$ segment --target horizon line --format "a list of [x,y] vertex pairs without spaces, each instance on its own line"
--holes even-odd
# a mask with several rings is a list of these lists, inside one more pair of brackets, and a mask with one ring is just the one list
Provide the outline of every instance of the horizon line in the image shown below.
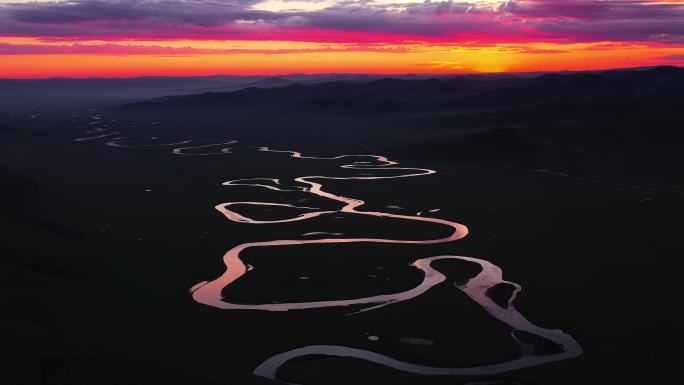
[[202,75],[164,75],[118,76],[99,76],[77,77],[47,76],[49,77],[0,77],[0,80],[93,80],[116,80],[133,79],[156,78],[169,78],[173,79],[190,78],[233,77],[239,78],[258,77],[274,78],[292,76],[317,76],[336,75],[379,76],[388,78],[406,76],[432,76],[436,78],[440,78],[452,76],[461,76],[478,75],[485,76],[508,75],[521,75],[571,73],[589,73],[634,70],[645,70],[659,68],[684,68],[684,66],[666,64],[661,65],[628,67],[612,67],[600,69],[596,69],[578,70],[568,69],[552,71],[517,71],[483,72],[471,71],[473,72],[455,72],[451,73],[435,72],[414,73],[410,72],[393,74],[385,73],[361,72],[326,72],[314,73],[298,72],[271,74],[266,73],[258,74],[241,74],[221,73]]

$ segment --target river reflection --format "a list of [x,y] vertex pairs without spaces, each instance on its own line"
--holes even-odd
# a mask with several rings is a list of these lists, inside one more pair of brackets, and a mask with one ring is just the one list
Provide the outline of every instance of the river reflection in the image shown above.
[[[214,207],[230,221],[253,225],[297,222],[325,216],[333,217],[342,214],[435,224],[448,227],[450,231],[449,235],[441,238],[415,240],[362,237],[345,237],[344,233],[316,231],[304,234],[298,239],[278,239],[240,244],[227,251],[223,257],[225,271],[217,278],[196,284],[190,290],[193,299],[201,304],[227,310],[288,311],[348,307],[350,316],[356,313],[370,311],[404,301],[413,300],[437,285],[445,284],[446,276],[432,267],[433,262],[443,260],[459,260],[479,265],[481,270],[475,277],[454,287],[479,304],[491,317],[510,326],[512,338],[520,345],[520,355],[508,361],[472,367],[438,367],[414,364],[366,350],[343,346],[327,345],[305,346],[277,354],[267,359],[254,370],[255,375],[278,380],[278,369],[297,357],[316,355],[358,358],[406,372],[427,375],[490,375],[576,357],[582,353],[582,348],[571,336],[559,330],[545,329],[533,324],[515,309],[514,301],[521,290],[520,284],[504,281],[501,269],[488,261],[462,256],[433,256],[417,258],[411,266],[421,272],[422,280],[417,286],[402,292],[346,299],[280,303],[234,303],[222,296],[222,290],[255,269],[241,260],[241,254],[249,249],[318,244],[346,244],[350,243],[430,245],[456,241],[468,235],[468,227],[453,221],[429,217],[440,209],[430,209],[410,216],[379,211],[364,211],[364,200],[335,194],[325,189],[325,182],[351,180],[361,181],[419,177],[437,174],[433,169],[400,167],[398,162],[379,155],[343,155],[331,157],[306,156],[296,151],[272,149],[268,147],[249,147],[258,152],[278,153],[291,158],[318,161],[336,161],[344,163],[339,168],[358,172],[353,176],[319,175],[305,175],[294,178],[292,183],[284,184],[277,178],[236,179],[223,182],[225,187],[244,186],[275,191],[280,194],[291,192],[307,193],[343,205],[340,209],[326,210],[296,204],[255,201],[237,201],[220,203]],[[75,139],[81,142],[105,141],[107,146],[128,148],[145,147],[171,147],[174,155],[185,156],[229,155],[238,141],[214,141],[210,139],[188,140],[173,142],[157,142],[158,138],[153,136],[119,137],[117,132]],[[254,219],[238,211],[246,206],[281,207],[296,209],[297,215],[281,219]],[[534,338],[547,341],[558,348],[551,351],[539,352],[532,347]],[[496,298],[492,295],[500,285],[508,285],[513,289],[507,299]]]

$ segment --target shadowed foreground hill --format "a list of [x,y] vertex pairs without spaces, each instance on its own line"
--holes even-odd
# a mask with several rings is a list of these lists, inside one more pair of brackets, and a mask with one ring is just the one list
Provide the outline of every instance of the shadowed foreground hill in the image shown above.
[[11,127],[6,125],[0,124],[0,133],[7,133],[12,132],[15,130]]
[[684,160],[677,146],[684,138],[681,128],[684,122],[680,109],[684,102],[684,68],[659,67],[646,70],[624,70],[593,73],[549,74],[531,78],[509,76],[505,77],[468,76],[439,79],[384,79],[366,82],[337,81],[310,85],[295,84],[268,89],[248,88],[236,92],[204,94],[165,98],[120,106],[116,111],[197,120],[248,120],[253,123],[274,124],[286,131],[310,127],[318,134],[352,139],[383,150],[432,157],[450,161],[461,160],[484,162],[569,174],[580,177],[610,179],[616,182],[645,184],[662,188],[683,188],[682,181],[668,170],[684,165]]

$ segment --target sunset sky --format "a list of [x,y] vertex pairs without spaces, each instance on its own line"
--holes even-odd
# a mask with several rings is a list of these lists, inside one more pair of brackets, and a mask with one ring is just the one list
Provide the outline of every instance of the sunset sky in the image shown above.
[[684,65],[684,0],[659,1],[635,0],[581,0],[453,1],[369,0],[104,0],[38,1],[0,0],[0,77],[67,77],[165,75],[325,73],[450,73],[570,70],[647,66],[664,64]]

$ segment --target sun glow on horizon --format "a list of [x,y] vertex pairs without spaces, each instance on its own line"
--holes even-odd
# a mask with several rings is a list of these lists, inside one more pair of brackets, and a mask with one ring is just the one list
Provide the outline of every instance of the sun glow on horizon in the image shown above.
[[315,45],[303,47],[302,43],[285,43],[281,45],[262,41],[259,49],[242,49],[245,43],[232,42],[228,45],[237,51],[229,53],[216,53],[166,54],[159,52],[154,55],[137,53],[123,54],[92,53],[8,55],[3,57],[0,77],[37,78],[48,77],[123,77],[157,75],[182,76],[224,74],[251,75],[268,75],[292,73],[374,73],[391,74],[414,73],[473,73],[584,70],[646,66],[663,64],[662,57],[674,56],[683,51],[673,47],[624,46],[619,49],[605,49],[602,44],[582,44],[560,52],[547,45],[539,46],[500,45],[492,47],[461,47],[424,45],[384,52],[364,51],[349,51],[348,47],[332,45]]

